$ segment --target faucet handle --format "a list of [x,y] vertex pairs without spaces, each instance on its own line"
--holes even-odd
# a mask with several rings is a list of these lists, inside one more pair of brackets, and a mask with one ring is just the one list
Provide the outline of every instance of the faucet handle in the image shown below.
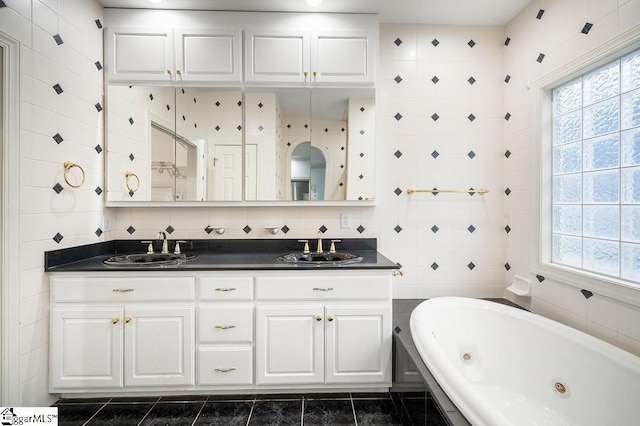
[[309,245],[308,244],[308,240],[298,240],[298,242],[303,243],[304,243],[303,254],[307,254],[310,253]]
[[148,240],[144,240],[146,241],[141,241],[141,244],[148,244],[147,249],[147,254],[152,254],[154,253],[153,246],[153,242]]
[[331,240],[330,248],[329,253],[335,253],[336,251],[335,244],[333,243],[341,242],[341,240],[339,239],[334,239],[336,240]]
[[174,254],[181,254],[181,250],[180,243],[186,243],[186,241],[184,240],[177,240],[174,249]]

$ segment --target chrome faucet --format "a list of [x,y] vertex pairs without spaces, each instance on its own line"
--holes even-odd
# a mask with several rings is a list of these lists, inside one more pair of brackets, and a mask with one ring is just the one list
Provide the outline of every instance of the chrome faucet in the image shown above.
[[162,244],[162,248],[161,253],[163,254],[167,254],[168,252],[168,243],[166,233],[162,231],[161,231],[159,232],[158,232],[155,238],[157,240],[162,239],[163,243]]
[[317,248],[316,253],[323,253],[322,244],[322,235],[323,235],[321,231],[318,231],[317,236]]

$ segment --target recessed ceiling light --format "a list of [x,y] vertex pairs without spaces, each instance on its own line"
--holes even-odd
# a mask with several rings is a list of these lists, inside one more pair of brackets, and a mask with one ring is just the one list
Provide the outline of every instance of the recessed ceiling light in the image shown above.
[[315,7],[321,4],[322,2],[322,0],[306,0],[306,2],[309,6],[314,7]]

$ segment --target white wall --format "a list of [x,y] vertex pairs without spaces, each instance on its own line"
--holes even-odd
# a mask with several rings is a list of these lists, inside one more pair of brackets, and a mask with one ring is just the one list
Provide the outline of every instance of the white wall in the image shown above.
[[[512,192],[505,204],[505,218],[513,230],[507,235],[505,260],[511,266],[505,282],[509,284],[513,275],[517,274],[532,279],[534,296],[530,299],[506,295],[536,312],[596,336],[636,354],[640,355],[640,307],[604,297],[597,294],[587,299],[578,289],[549,279],[539,282],[532,271],[533,258],[537,248],[531,234],[535,229],[533,209],[538,208],[534,199],[538,183],[530,159],[539,148],[539,142],[533,136],[532,96],[526,86],[576,59],[593,51],[604,43],[640,24],[640,0],[599,0],[595,1],[571,0],[543,0],[534,2],[510,22],[505,29],[505,37],[512,39],[504,51],[504,76],[511,75],[510,82],[505,84],[504,109],[511,114],[511,119],[504,123],[504,149],[513,153],[504,163],[505,184]],[[586,35],[580,32],[587,22],[594,25]],[[541,9],[545,11],[540,19],[535,18]],[[536,61],[541,53],[545,55],[541,63]]]
[[[13,366],[20,371],[21,394],[13,400],[24,406],[49,404],[53,399],[48,393],[48,371],[49,281],[44,272],[43,251],[102,241],[112,236],[95,231],[102,227],[104,154],[96,151],[95,146],[104,148],[102,114],[94,105],[103,105],[102,72],[96,64],[102,65],[102,30],[95,21],[102,21],[102,8],[96,0],[5,0],[6,7],[0,9],[0,31],[20,42],[20,141],[9,141],[20,144],[20,182],[20,247],[13,248],[19,251],[20,265],[20,281],[3,284],[19,288],[21,300],[17,308],[20,324],[20,340],[10,350],[20,349],[20,365]],[[87,180],[81,188],[73,189],[64,182],[63,161],[71,161],[83,166]],[[52,137],[58,133],[64,140],[58,144]],[[59,195],[53,188],[58,182],[63,188]],[[60,95],[53,89],[58,83],[63,91]],[[59,233],[63,237],[58,244],[53,238]],[[54,38],[58,34],[63,42],[59,45]]]

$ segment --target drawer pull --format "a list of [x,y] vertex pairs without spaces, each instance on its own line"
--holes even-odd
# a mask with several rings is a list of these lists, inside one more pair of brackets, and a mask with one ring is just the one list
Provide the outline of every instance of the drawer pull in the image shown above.
[[322,288],[316,287],[312,289],[315,291],[331,291],[335,289],[330,287],[324,288]]
[[120,321],[119,320],[118,318],[112,318],[111,322],[113,323],[111,324],[116,324]]
[[225,330],[228,329],[232,329],[236,327],[235,325],[215,325],[216,330],[217,329],[221,329]]
[[113,289],[113,292],[122,293],[128,292],[132,292],[135,290],[132,288],[119,288],[117,289]]
[[130,323],[132,319],[131,317],[125,317],[124,320],[125,323]]
[[329,315],[327,318],[328,321],[331,322],[335,319],[334,318],[332,315]]
[[236,370],[236,368],[234,367],[230,367],[226,368],[215,368],[215,372],[216,371],[224,373]]
[[235,288],[216,288],[215,291],[227,292],[231,291],[235,291],[237,289]]
[[319,315],[317,316],[316,317],[316,321],[322,321],[322,317]]

